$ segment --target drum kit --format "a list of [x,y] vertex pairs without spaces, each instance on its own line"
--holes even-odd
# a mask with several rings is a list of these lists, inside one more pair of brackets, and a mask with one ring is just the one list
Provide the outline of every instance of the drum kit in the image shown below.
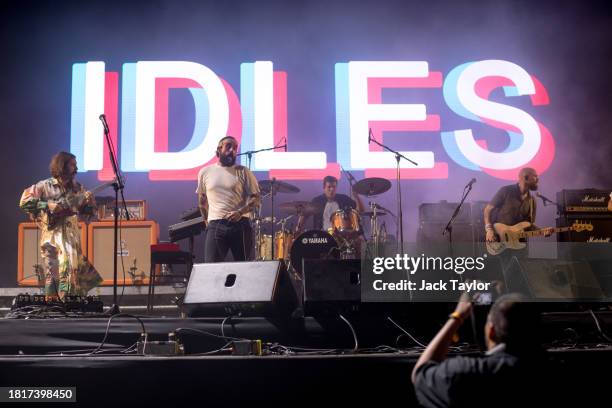
[[[359,259],[365,243],[371,242],[371,256],[378,256],[380,247],[386,239],[386,233],[380,225],[380,218],[391,212],[374,202],[369,202],[369,211],[360,212],[352,208],[339,209],[330,216],[331,227],[326,231],[318,230],[296,230],[289,227],[290,220],[322,213],[323,209],[308,201],[292,201],[279,204],[276,209],[285,217],[281,218],[274,215],[274,197],[277,193],[288,194],[296,194],[300,192],[299,188],[288,183],[276,180],[264,180],[259,182],[262,198],[270,198],[272,205],[272,217],[262,217],[260,213],[256,214],[253,223],[256,260],[284,260],[295,271],[302,274],[302,259]],[[357,194],[368,197],[373,197],[384,193],[392,187],[388,180],[380,178],[367,178],[354,183],[353,189]],[[365,236],[362,225],[369,217],[371,236],[369,240]],[[265,234],[263,229],[268,229],[272,226],[272,233]]]

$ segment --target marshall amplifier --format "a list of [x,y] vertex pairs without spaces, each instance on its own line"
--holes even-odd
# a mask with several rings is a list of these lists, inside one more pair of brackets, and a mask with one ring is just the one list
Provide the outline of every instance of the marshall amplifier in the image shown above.
[[558,234],[558,240],[561,242],[599,243],[606,243],[610,244],[612,241],[612,217],[592,214],[587,215],[585,214],[580,215],[576,214],[573,215],[567,214],[563,217],[557,218],[556,223],[558,227],[570,226],[577,222],[579,223],[592,225],[592,227],[579,232],[573,231],[564,232]]
[[608,211],[607,206],[610,199],[610,193],[612,190],[583,189],[579,190],[563,190],[557,193],[557,202],[559,206],[559,213],[579,213],[602,214],[612,214]]
[[[557,226],[570,226],[576,223],[590,226],[582,231],[570,231],[558,234],[557,254],[560,259],[573,260],[578,260],[604,262],[607,266],[605,269],[612,271],[612,217],[607,215],[595,214],[565,214],[565,216],[557,218]],[[606,286],[612,287],[612,284]]]

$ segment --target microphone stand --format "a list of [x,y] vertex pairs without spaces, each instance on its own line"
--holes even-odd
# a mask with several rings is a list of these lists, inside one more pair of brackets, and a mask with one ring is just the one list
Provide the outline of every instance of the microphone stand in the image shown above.
[[105,138],[107,145],[112,168],[115,176],[115,182],[112,184],[115,192],[114,211],[114,222],[113,265],[113,304],[108,313],[112,315],[120,314],[120,308],[117,301],[117,269],[118,233],[119,229],[118,225],[119,217],[119,194],[120,192],[122,203],[124,208],[126,220],[130,219],[129,213],[126,205],[123,192],[125,185],[121,174],[117,164],[116,154],[110,137],[110,133],[105,121],[101,114],[101,120],[103,120]]
[[557,211],[558,213],[562,211],[560,211],[560,206],[558,203],[551,200],[544,196],[539,193],[536,193],[536,196],[540,198],[542,200],[543,204],[543,206],[547,206],[548,204],[552,204],[556,206],[557,207]]
[[269,148],[261,149],[253,151],[250,151],[242,152],[236,155],[237,156],[247,155],[248,167],[250,171],[251,168],[251,163],[252,157],[253,155],[258,153],[267,151],[271,151],[278,148],[284,148],[286,152],[287,146],[287,144],[283,144],[285,145],[280,145]]
[[[275,186],[276,178],[273,178],[271,182],[271,194],[272,230],[272,249],[271,247],[272,255],[272,260],[274,260],[274,255],[275,247],[274,243],[275,235],[274,226],[275,222],[274,213],[274,204]],[[271,151],[278,148],[284,148],[287,152],[287,145],[286,143],[283,145],[279,145],[269,148],[261,149],[253,151],[248,151],[237,154],[237,156],[247,155],[248,165],[249,171],[251,168],[251,163],[253,155],[258,153],[267,151]],[[256,241],[255,245],[256,249],[258,244]]]
[[370,142],[373,142],[384,149],[394,154],[395,156],[397,168],[396,176],[397,190],[397,196],[398,218],[400,235],[400,239],[399,244],[402,252],[398,249],[398,255],[399,253],[403,254],[404,249],[403,226],[403,212],[402,207],[401,186],[400,179],[401,181],[400,168],[400,161],[402,158],[416,166],[418,163],[408,158],[399,152],[392,149],[385,145],[380,143],[374,139],[371,135],[371,130],[370,128],[368,138]]
[[459,203],[455,209],[450,219],[444,229],[441,235],[445,235],[448,231],[449,242],[450,256],[453,257],[453,249],[452,232],[453,228],[452,225],[459,213],[461,208],[470,192],[471,192],[473,183],[471,181],[464,189],[462,197]]

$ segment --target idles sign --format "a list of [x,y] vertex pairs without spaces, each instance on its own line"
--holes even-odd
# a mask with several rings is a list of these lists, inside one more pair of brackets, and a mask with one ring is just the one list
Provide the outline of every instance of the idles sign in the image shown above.
[[[335,65],[336,131],[336,163],[329,162],[325,151],[296,152],[279,149],[252,156],[251,168],[255,171],[265,171],[279,179],[320,179],[326,174],[338,175],[340,166],[350,170],[363,170],[366,177],[395,177],[395,160],[393,155],[368,142],[369,128],[380,142],[384,131],[431,132],[440,137],[446,153],[457,165],[502,179],[515,179],[518,167],[531,166],[541,174],[549,167],[554,157],[555,143],[549,131],[530,114],[515,107],[490,100],[492,90],[501,88],[506,97],[529,96],[532,105],[548,105],[548,94],[541,82],[518,65],[505,60],[485,60],[458,65],[443,78],[442,72],[430,71],[426,61],[352,61]],[[119,147],[121,169],[125,172],[148,172],[150,180],[176,180],[195,179],[199,168],[216,160],[214,153],[217,141],[228,133],[241,140],[241,151],[263,149],[278,145],[290,138],[287,131],[287,73],[273,70],[273,63],[268,61],[240,64],[240,97],[232,86],[204,65],[186,61],[141,61],[123,64],[121,87],[121,121],[119,125],[119,73],[105,71],[104,61],[73,64],[71,127],[71,151],[77,156],[80,168],[86,171],[97,170],[99,180],[109,179],[112,174],[99,116],[102,112],[106,114],[114,144]],[[444,99],[451,110],[462,117],[503,130],[508,134],[508,145],[501,151],[493,151],[469,129],[440,132],[440,116],[430,112],[425,104],[394,104],[382,102],[382,90],[390,88],[441,88]],[[193,133],[188,144],[180,151],[169,151],[168,117],[170,89],[186,88],[193,99],[194,109]],[[401,161],[401,177],[409,179],[448,179],[448,162],[437,161],[433,151],[403,151],[419,165]],[[242,163],[246,164],[246,156],[241,156]]]

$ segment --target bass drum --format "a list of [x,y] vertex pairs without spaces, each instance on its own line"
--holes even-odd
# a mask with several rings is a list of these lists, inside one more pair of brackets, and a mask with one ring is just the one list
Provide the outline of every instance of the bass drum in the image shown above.
[[310,230],[303,233],[294,239],[290,252],[290,259],[291,265],[301,276],[303,273],[303,259],[338,259],[339,255],[338,245],[334,238],[329,233],[318,230]]

